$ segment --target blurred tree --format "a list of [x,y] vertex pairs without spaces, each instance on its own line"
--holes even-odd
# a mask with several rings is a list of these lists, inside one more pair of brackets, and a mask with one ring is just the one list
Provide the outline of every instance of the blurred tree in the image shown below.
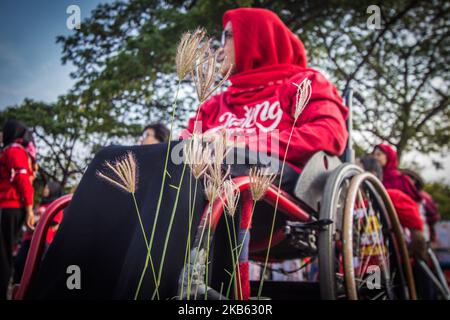
[[450,133],[449,85],[450,81],[449,65],[450,59],[450,3],[443,1],[413,1],[385,1],[379,4],[381,15],[381,24],[379,30],[371,30],[367,24],[368,15],[365,10],[373,1],[361,1],[352,8],[346,8],[340,12],[341,16],[330,20],[324,25],[318,25],[308,30],[309,48],[316,50],[310,55],[317,64],[328,72],[341,88],[354,87],[365,99],[364,106],[356,107],[354,114],[355,128],[372,146],[381,140],[396,146],[400,158],[407,151],[413,149],[426,153],[434,151],[448,152]]
[[[446,1],[390,0],[382,1],[318,0],[314,1],[232,0],[119,0],[112,3],[98,5],[82,23],[80,29],[67,36],[61,36],[56,39],[62,46],[62,61],[76,66],[71,76],[77,81],[70,93],[53,104],[45,104],[27,100],[15,110],[10,108],[2,113],[2,117],[15,115],[33,127],[45,153],[46,170],[63,183],[80,172],[96,146],[138,134],[143,124],[156,121],[166,122],[169,118],[176,80],[174,58],[177,42],[182,32],[203,25],[214,38],[220,38],[222,14],[228,9],[244,6],[271,8],[301,38],[307,48],[310,65],[321,70],[336,83],[341,92],[350,86],[360,92],[366,103],[354,107],[354,127],[360,135],[356,142],[361,151],[383,140],[396,146],[400,156],[406,151],[416,149],[425,153],[435,151],[448,152],[450,137],[449,79],[450,3]],[[189,114],[197,107],[194,93],[187,79],[181,90],[177,115],[178,125],[183,127]],[[366,12],[369,5],[378,5],[380,9],[380,27],[374,30],[367,22],[373,12]],[[81,149],[78,161],[73,159],[77,149]]]
[[9,107],[0,113],[0,123],[4,123],[6,119],[13,118],[23,121],[33,132],[38,150],[40,171],[46,178],[60,182],[64,186],[73,186],[84,171],[86,165],[90,160],[97,149],[101,146],[109,143],[120,142],[120,138],[126,138],[133,128],[136,133],[141,130],[141,126],[126,126],[126,128],[113,117],[99,111],[95,112],[87,110],[79,103],[76,96],[68,95],[59,98],[56,103],[48,104],[27,99],[20,106]]
[[[355,109],[355,127],[371,146],[382,139],[396,146],[400,155],[413,148],[423,152],[448,150],[450,137],[449,118],[449,60],[450,2],[436,0],[426,1],[407,0],[399,1],[332,1],[198,0],[176,1],[131,0],[99,5],[82,24],[82,28],[69,36],[57,38],[63,46],[63,62],[72,62],[76,67],[73,77],[78,81],[73,91],[80,95],[85,108],[100,108],[113,110],[118,115],[126,115],[131,108],[138,108],[138,117],[167,120],[175,79],[173,74],[175,46],[181,33],[201,25],[217,38],[221,29],[221,17],[227,9],[243,6],[265,7],[274,10],[305,43],[309,53],[310,64],[321,69],[334,80],[342,91],[351,86],[360,92],[366,99],[366,105]],[[195,108],[193,94],[185,89],[186,95],[177,115],[179,120],[184,123],[188,112]],[[379,29],[373,29],[367,22],[372,13],[367,13],[367,7],[378,3],[381,17]]]
[[450,187],[445,184],[436,182],[434,183],[426,184],[425,189],[434,199],[438,205],[439,211],[441,215],[443,220],[450,220]]

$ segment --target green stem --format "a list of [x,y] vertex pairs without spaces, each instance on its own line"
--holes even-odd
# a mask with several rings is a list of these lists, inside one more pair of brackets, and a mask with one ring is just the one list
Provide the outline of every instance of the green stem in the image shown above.
[[[131,193],[134,203],[141,229],[145,242],[148,251],[148,248],[149,246],[145,231],[140,213],[140,211],[136,200],[135,193]],[[151,260],[151,256],[149,256],[151,266],[154,280],[156,285],[156,275],[152,259]],[[137,295],[135,292],[135,296],[134,298],[135,300],[137,299]],[[142,277],[143,279],[142,275],[139,283],[142,283]],[[146,263],[148,266],[148,259],[146,259]],[[159,293],[158,291],[158,295],[159,297]]]
[[[193,217],[194,210],[196,201],[198,181],[195,178],[194,196],[192,204],[192,207],[190,208],[189,217],[188,233],[188,237],[185,255],[184,266],[188,268],[187,273],[187,277],[189,280],[190,268],[190,263],[186,263],[191,261],[190,260],[191,240],[191,232]],[[181,289],[180,299],[181,299],[183,295],[184,283],[184,273],[183,275]],[[187,296],[189,300],[189,292],[187,292]],[[190,180],[193,180],[192,179],[192,173],[190,176]],[[191,181],[190,182],[190,194],[191,192]],[[185,269],[184,272],[186,272]]]
[[[225,219],[227,230],[229,241],[230,250],[231,250],[232,265],[235,266],[235,250],[233,246],[230,228],[229,225],[227,216],[225,213]],[[233,276],[231,273],[230,278],[230,279],[229,286],[228,284],[226,295],[228,299],[231,286],[231,284],[233,280]],[[232,218],[232,222],[234,225],[234,221]]]
[[[205,222],[205,226],[202,230],[201,237],[200,235],[199,247],[200,247],[203,240],[203,237],[205,233],[205,229],[207,225],[209,230],[210,226]],[[197,262],[200,251],[198,247],[197,249],[196,256],[195,255],[194,262],[194,267],[195,267]],[[195,301],[197,297],[198,287],[197,285],[194,295],[194,299]],[[209,206],[208,209],[208,215],[211,215],[212,213],[212,206]],[[192,284],[192,279],[193,275],[192,274],[191,281],[191,286]],[[208,219],[208,218],[209,217],[205,218]]]
[[[233,223],[232,226],[235,246],[234,250],[236,255],[236,260],[238,271],[239,272],[238,258],[237,254],[239,246],[238,243],[237,234],[236,230],[235,223]],[[235,282],[234,289],[234,296],[236,297],[238,296],[237,285],[236,276],[234,275]],[[231,280],[233,278],[233,274],[232,272],[232,276]],[[236,268],[236,266],[233,267]]]
[[220,290],[219,294],[220,292],[219,300],[222,300],[222,296],[224,283],[222,281],[221,284]]
[[169,158],[171,142],[172,138],[173,128],[174,121],[176,109],[178,96],[181,83],[180,79],[178,82],[174,100],[172,107],[173,111],[172,111],[170,131],[168,144],[167,148],[164,168],[160,190],[156,211],[148,248],[147,253],[146,262],[143,270],[141,274],[140,280],[135,294],[135,298],[138,296],[141,286],[144,275],[148,266],[148,260],[152,260],[151,259],[150,255],[152,247],[157,223],[163,196],[164,191],[164,187],[167,173],[167,167]]
[[[198,241],[199,247],[198,246],[197,249],[196,256],[195,254],[193,265],[195,267],[200,252],[199,248],[201,246],[206,227],[206,219],[208,219],[208,217],[206,217],[205,222],[205,224],[202,229],[202,233],[201,231],[199,242]],[[212,213],[212,206],[210,203],[208,206],[208,210],[207,215],[213,214]],[[190,284],[188,285],[192,285],[193,276],[193,272],[190,278]],[[196,299],[197,291],[196,289],[196,292],[194,296],[194,300]],[[189,287],[188,289],[190,289]],[[209,226],[208,227],[209,229]]]
[[[239,250],[238,255],[237,253],[237,258],[238,260],[240,256],[243,248],[244,242],[245,244],[246,237],[249,232],[249,230],[246,230],[241,244],[237,247]],[[239,260],[234,266],[233,268],[232,277],[231,279],[235,278],[236,268],[237,267],[238,274],[240,278],[239,265]],[[256,204],[256,201],[254,201],[253,204],[252,211],[251,215],[253,216]],[[242,292],[242,283],[240,286],[240,294],[241,300],[243,295]],[[239,278],[239,283],[241,283],[241,279]],[[230,288],[231,283],[230,281],[229,286]],[[236,291],[236,295],[237,297],[237,293]],[[236,286],[237,288],[237,283]]]
[[[219,189],[218,189],[214,191],[213,196],[213,200],[211,204],[211,208],[209,216],[208,230],[207,241],[206,263],[205,270],[205,284],[206,288],[208,287],[208,283],[209,277],[208,279],[209,261],[210,246],[211,238],[211,231],[212,213],[212,209],[215,201],[217,200],[218,194],[216,194]],[[208,292],[206,289],[205,296],[205,300],[207,300],[207,296]]]
[[185,253],[183,266],[182,271],[182,281],[180,294],[179,298],[181,301],[183,296],[184,284],[185,274],[187,266],[188,251],[190,248],[190,243],[189,245],[190,239],[190,231],[189,233],[190,227],[189,228],[190,222],[190,215],[192,208],[191,206],[192,204],[191,198],[192,194],[192,173],[190,173],[189,178],[189,197],[188,218],[189,219],[188,226],[188,240],[187,238]]
[[280,176],[278,187],[277,196],[275,204],[274,214],[273,216],[270,234],[268,246],[263,270],[262,275],[263,275],[261,280],[260,283],[258,291],[258,300],[260,299],[263,287],[264,280],[264,276],[266,272],[272,241],[273,234],[275,223],[278,206],[280,193],[279,191],[281,187],[282,179],[284,171],[286,159],[288,152],[289,147],[295,125],[297,119],[295,119],[290,133],[286,148],[286,151],[284,155],[283,160]]
[[140,213],[137,202],[135,195],[135,193],[131,193],[135,207],[138,218],[138,219],[141,229],[144,239],[147,249],[148,247],[148,242],[145,231],[142,220],[140,214]]
[[158,273],[157,284],[154,292],[152,296],[153,300],[157,292],[159,287],[162,274],[163,267],[164,265],[167,248],[171,233],[171,231],[177,208],[182,183],[184,178],[185,170],[187,165],[185,164],[184,163],[183,167],[175,199],[175,202],[172,211],[169,223],[168,229],[165,240],[163,250],[161,261]]
[[[210,245],[211,239],[210,234],[211,236],[211,224],[212,214],[210,214],[209,217],[209,223],[207,240],[207,247],[206,260],[205,281],[205,285],[207,289],[208,286],[208,281],[209,259]],[[207,300],[208,289],[207,291],[206,289],[205,295],[205,300]]]

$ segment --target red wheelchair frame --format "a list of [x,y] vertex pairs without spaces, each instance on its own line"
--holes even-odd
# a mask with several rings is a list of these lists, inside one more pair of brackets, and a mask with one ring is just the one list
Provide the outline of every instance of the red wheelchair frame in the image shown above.
[[[26,262],[21,282],[13,293],[13,299],[20,300],[26,297],[31,283],[37,271],[39,263],[41,262],[44,250],[45,236],[50,225],[57,213],[69,205],[73,195],[67,195],[58,199],[51,204],[46,211],[37,226],[33,236],[28,256]],[[313,215],[314,209],[311,209],[295,198],[272,184],[267,190],[263,200],[273,206],[277,203],[277,210],[284,214],[292,220],[305,223],[318,221]],[[215,231],[220,219],[225,211],[221,197],[218,197],[214,203],[207,205],[202,214],[193,246],[194,249],[205,248],[205,242],[210,240],[209,235],[207,240],[203,239],[203,234],[204,230]],[[252,219],[253,207],[253,201],[250,194],[250,178],[246,176],[233,178],[233,181],[240,191],[242,196],[241,201],[240,229],[249,231]],[[278,230],[273,235],[272,239],[259,243],[248,244],[249,253],[265,250],[269,247],[273,247],[283,241],[286,237],[285,233]],[[241,295],[235,296],[238,299],[248,299],[250,294],[248,271],[248,267],[236,282],[235,286],[241,289]],[[344,157],[346,162],[352,162],[353,154],[350,136],[349,141]],[[223,296],[211,288],[205,286],[206,293],[211,291],[211,298],[223,298]],[[351,100],[352,94],[350,90],[346,95],[346,105],[351,109]],[[351,133],[351,119],[349,119],[348,129]],[[181,276],[185,276],[184,267]],[[341,173],[340,173],[335,178],[339,178]]]
[[[67,195],[60,198],[51,204],[44,214],[35,231],[30,248],[21,282],[13,294],[13,298],[19,300],[24,298],[35,275],[38,265],[42,258],[45,239],[45,235],[55,215],[67,206],[72,198],[72,195]],[[293,220],[301,222],[307,222],[316,220],[311,214],[307,212],[300,202],[284,191],[273,185],[265,192],[264,201],[273,205],[277,202],[277,210],[285,214]],[[243,195],[241,198],[241,225],[246,229],[250,229],[253,199],[249,196],[250,180],[248,176],[234,178],[233,181],[240,190]],[[223,204],[220,196],[211,206],[207,205],[202,214],[199,227],[204,229],[208,225],[214,231],[223,213]],[[254,243],[250,245],[250,251],[255,250],[259,251],[267,248],[270,241],[272,247],[284,240],[285,236],[284,232],[275,232],[272,239],[262,243]],[[351,109],[352,90],[345,93],[345,104]],[[351,137],[349,137],[349,142],[345,154],[347,161],[351,159],[352,155],[351,142]],[[247,288],[240,299],[245,299],[249,297],[249,288]],[[347,126],[351,132],[351,118],[349,117]],[[201,238],[194,240],[200,245]],[[211,208],[211,215],[207,214]],[[236,284],[242,287],[242,283]]]
[[[263,200],[274,207],[277,202],[277,211],[281,212],[294,221],[303,222],[309,222],[317,220],[302,207],[301,203],[286,192],[280,189],[276,185],[271,185],[266,191]],[[203,211],[199,225],[197,228],[197,234],[193,246],[197,251],[201,248],[206,248],[208,240],[203,237],[204,230],[209,230],[214,233],[221,217],[224,213],[223,197],[218,197],[213,204],[208,204]],[[251,182],[249,176],[242,176],[233,179],[234,184],[238,187],[241,193],[241,206],[240,229],[248,232],[251,225],[253,209],[253,200],[250,194],[250,188]],[[256,251],[266,250],[269,246],[269,240],[271,248],[283,241],[286,237],[284,230],[277,233],[275,229],[272,240],[268,239],[263,242],[249,244],[249,255]],[[240,299],[247,300],[250,296],[248,269],[242,268],[237,276],[236,281],[236,287],[241,289],[235,291],[242,293],[235,299]],[[206,288],[208,296],[223,299],[224,297],[210,287]],[[184,269],[181,276],[183,277]]]
[[68,194],[58,199],[51,203],[42,216],[34,232],[26,262],[20,284],[13,289],[13,294],[12,298],[15,300],[23,300],[28,292],[30,284],[34,277],[38,268],[40,262],[41,262],[44,251],[44,246],[47,232],[49,229],[53,220],[58,213],[69,205],[72,198],[72,194]]
[[[24,270],[20,284],[15,287],[13,291],[13,299],[18,300],[24,299],[35,276],[43,255],[46,234],[56,214],[68,206],[72,198],[72,194],[68,194],[54,201],[46,210],[36,227],[31,243]],[[274,205],[278,198],[278,210],[294,220],[305,222],[313,220],[312,216],[301,208],[299,202],[282,190],[279,190],[276,186],[272,185],[265,193],[264,200],[270,204]],[[222,201],[219,197],[212,205],[211,219],[208,218],[209,204],[204,210],[199,228],[203,228],[207,224],[211,223],[210,228],[214,231],[224,210]],[[250,184],[250,177],[238,177],[232,180],[242,193],[249,192]],[[248,205],[243,200],[242,207],[242,213],[241,220],[251,221],[251,213],[252,202]],[[272,247],[283,240],[284,233],[279,236],[273,235]]]

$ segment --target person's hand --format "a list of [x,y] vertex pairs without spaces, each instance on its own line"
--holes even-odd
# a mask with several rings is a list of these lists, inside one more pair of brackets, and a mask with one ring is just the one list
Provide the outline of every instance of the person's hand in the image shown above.
[[27,206],[26,209],[26,218],[25,222],[27,227],[32,230],[34,230],[34,226],[35,222],[34,214],[33,210],[31,206]]
[[411,254],[415,257],[426,261],[428,259],[427,252],[427,245],[426,240],[422,231],[418,230],[411,230],[411,241],[410,248]]

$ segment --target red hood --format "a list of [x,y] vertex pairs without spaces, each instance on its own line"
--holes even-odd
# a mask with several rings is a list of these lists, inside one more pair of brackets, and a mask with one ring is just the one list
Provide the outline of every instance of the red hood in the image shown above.
[[306,68],[307,64],[306,52],[302,43],[299,38],[292,33],[289,29],[274,12],[264,9],[242,8],[227,11],[223,17],[223,23],[224,29],[229,20],[231,23],[234,42],[235,54],[235,60],[237,73],[230,77],[233,86],[244,87],[259,85],[264,85],[271,81],[286,79]]
[[408,176],[401,173],[398,169],[398,160],[397,153],[394,148],[389,145],[385,144],[380,144],[375,147],[381,149],[385,153],[387,158],[387,162],[383,169],[383,183],[386,188],[398,189],[402,191],[412,198],[415,202],[420,202],[422,198],[421,197],[418,190],[417,190],[412,181]]
[[296,65],[306,69],[307,63],[307,59],[305,50],[303,44],[298,37],[294,35],[275,13],[269,10],[264,9],[244,8],[240,8],[227,11],[223,17],[223,25],[224,29],[226,25],[231,20],[235,49],[236,66],[239,73],[258,68],[268,66],[279,64],[287,64]]
[[387,158],[387,162],[383,169],[383,171],[388,171],[397,170],[398,166],[398,158],[397,153],[394,149],[394,148],[389,145],[385,144],[380,144],[376,146],[376,147],[382,150],[385,154]]

